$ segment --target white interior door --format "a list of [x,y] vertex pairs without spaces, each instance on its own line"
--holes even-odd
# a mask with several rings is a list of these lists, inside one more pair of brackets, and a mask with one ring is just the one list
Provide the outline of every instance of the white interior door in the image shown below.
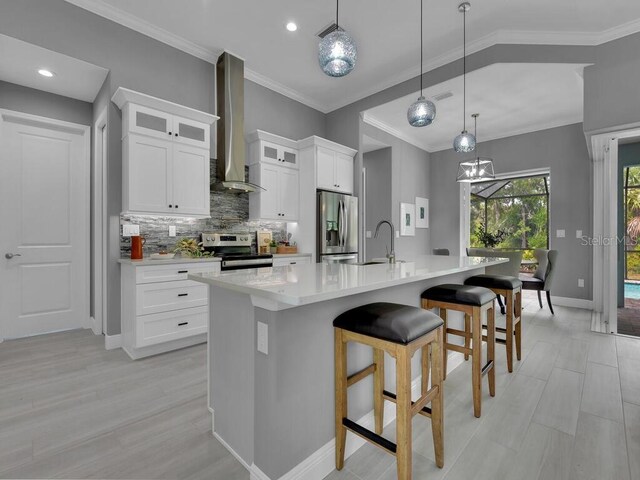
[[89,312],[89,128],[77,125],[0,110],[0,169],[0,269],[0,339],[14,338],[88,326]]

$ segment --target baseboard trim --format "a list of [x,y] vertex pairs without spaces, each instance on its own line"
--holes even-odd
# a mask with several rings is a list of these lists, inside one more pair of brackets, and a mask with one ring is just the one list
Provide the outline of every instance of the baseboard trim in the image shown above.
[[[277,480],[322,480],[335,469],[335,439],[332,439],[288,472]],[[356,435],[347,435],[347,440],[345,448],[345,460],[353,454],[367,442]],[[464,355],[457,352],[450,352],[448,360],[447,371],[450,372],[464,362]],[[385,426],[394,421],[396,416],[395,404],[385,400],[384,412]],[[374,430],[374,413],[372,409],[356,422],[369,430]],[[254,464],[252,464],[250,471],[250,480],[272,480]],[[421,375],[412,381],[412,399],[416,400],[420,397],[421,381]]]
[[241,456],[236,452],[214,431],[212,432],[213,436],[234,456],[247,471],[251,472],[252,470],[252,466],[249,466]]
[[119,348],[123,347],[122,346],[122,339],[121,334],[113,335],[106,335],[105,333],[105,349],[107,350],[111,350]]
[[592,300],[572,298],[566,297],[560,297],[551,295],[551,299],[552,305],[556,305],[560,306],[578,308],[589,310],[593,310],[593,302]]
[[91,329],[95,335],[99,335],[102,334],[102,329],[100,324],[92,315],[89,319],[89,325],[90,326],[86,327]]

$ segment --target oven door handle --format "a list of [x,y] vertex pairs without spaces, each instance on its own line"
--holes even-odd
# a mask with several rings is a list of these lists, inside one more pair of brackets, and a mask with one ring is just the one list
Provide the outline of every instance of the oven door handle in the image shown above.
[[244,266],[251,265],[256,265],[268,267],[272,266],[272,260],[258,259],[247,259],[245,260],[223,260],[221,266],[224,267]]

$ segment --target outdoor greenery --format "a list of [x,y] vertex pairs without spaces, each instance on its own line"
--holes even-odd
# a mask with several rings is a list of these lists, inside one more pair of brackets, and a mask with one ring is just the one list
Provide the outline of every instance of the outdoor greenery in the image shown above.
[[489,247],[513,250],[524,250],[523,258],[533,259],[533,248],[548,248],[548,228],[549,176],[514,179],[479,183],[472,186],[470,225],[472,247]]
[[625,279],[640,280],[640,246],[637,244],[640,239],[640,166],[633,166],[624,169],[625,181],[625,203],[626,207],[625,212],[626,233],[625,244]]

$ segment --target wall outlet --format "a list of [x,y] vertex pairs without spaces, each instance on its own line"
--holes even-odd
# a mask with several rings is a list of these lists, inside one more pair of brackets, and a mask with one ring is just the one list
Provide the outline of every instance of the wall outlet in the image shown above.
[[176,226],[174,225],[170,225],[169,228],[169,234],[168,232],[169,237],[175,237],[176,235]]
[[366,231],[366,238],[372,238],[372,231]]
[[576,230],[576,238],[581,239],[583,235],[582,230]]
[[263,354],[268,355],[268,325],[262,322],[257,322],[257,350]]
[[400,233],[399,231],[395,231],[395,236],[396,238],[400,238]]
[[557,238],[565,238],[565,230],[563,229],[558,229],[556,233]]
[[123,224],[122,227],[123,236],[127,237],[140,235],[140,232],[139,225],[127,224]]
[[578,280],[578,287],[584,288],[584,279],[580,278]]

